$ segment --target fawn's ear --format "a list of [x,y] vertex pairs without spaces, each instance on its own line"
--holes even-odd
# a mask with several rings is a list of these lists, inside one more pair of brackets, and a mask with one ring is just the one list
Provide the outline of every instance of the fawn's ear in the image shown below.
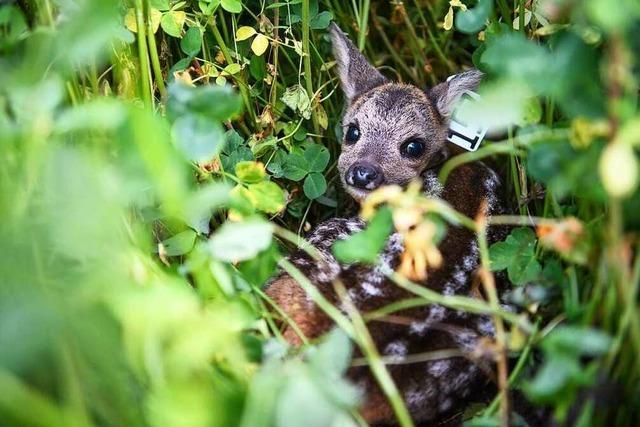
[[342,88],[349,104],[361,94],[387,82],[386,78],[372,66],[336,24],[332,23],[330,27],[330,33],[332,41],[333,51],[337,64],[338,74]]
[[429,94],[441,116],[445,117],[449,117],[452,113],[456,103],[465,91],[472,91],[476,89],[484,74],[477,69],[473,69],[468,71],[455,75],[445,82],[438,84],[429,91]]

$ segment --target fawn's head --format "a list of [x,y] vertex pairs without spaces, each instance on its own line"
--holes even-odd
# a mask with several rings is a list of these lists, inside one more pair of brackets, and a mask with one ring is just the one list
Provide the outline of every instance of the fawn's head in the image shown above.
[[448,121],[456,102],[465,91],[475,89],[480,81],[482,74],[476,70],[464,72],[426,91],[412,85],[390,82],[372,66],[338,27],[333,23],[330,30],[340,82],[347,102],[346,110],[342,123],[344,137],[338,167],[343,186],[356,200],[361,200],[371,191],[383,185],[397,184],[404,185],[421,175],[425,170],[442,162],[449,154],[446,145]]

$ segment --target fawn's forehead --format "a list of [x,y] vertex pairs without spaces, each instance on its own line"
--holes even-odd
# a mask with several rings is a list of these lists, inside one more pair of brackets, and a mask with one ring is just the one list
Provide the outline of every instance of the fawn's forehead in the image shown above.
[[439,117],[432,103],[425,92],[414,86],[405,84],[389,83],[373,89],[358,97],[347,110],[343,120],[344,125],[355,123],[364,128],[372,127],[376,128],[382,125],[392,125],[396,128],[406,130],[439,124]]

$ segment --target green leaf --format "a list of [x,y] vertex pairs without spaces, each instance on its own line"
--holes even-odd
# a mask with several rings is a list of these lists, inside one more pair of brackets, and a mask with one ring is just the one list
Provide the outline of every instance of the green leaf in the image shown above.
[[308,163],[310,172],[323,172],[328,164],[330,156],[329,152],[326,147],[319,144],[310,144],[304,151],[304,156]]
[[242,5],[240,0],[221,0],[220,4],[221,4],[222,8],[231,13],[240,13],[242,10]]
[[557,328],[543,340],[541,345],[546,352],[554,355],[560,352],[578,357],[583,356],[598,356],[606,353],[611,344],[611,338],[603,332],[591,328],[572,326],[562,326]]
[[507,269],[509,279],[515,284],[520,285],[537,279],[541,273],[541,266],[535,257],[535,250],[536,238],[534,232],[529,228],[515,228],[504,242],[498,242],[491,246],[490,250],[491,266],[492,270],[500,270]]
[[153,8],[161,11],[165,11],[169,9],[170,5],[169,4],[169,0],[150,0],[149,5]]
[[537,402],[551,402],[571,381],[572,377],[580,375],[581,368],[577,359],[562,355],[558,355],[547,360],[531,382],[525,384],[524,389],[528,397]]
[[0,51],[11,47],[21,39],[28,31],[28,27],[22,11],[18,7],[12,6],[4,6],[0,8],[0,36]]
[[465,11],[459,11],[455,18],[455,26],[460,31],[467,34],[474,34],[478,32],[483,28],[493,9],[493,0],[479,0],[477,5],[473,8]]
[[274,182],[266,180],[255,184],[250,184],[248,187],[252,201],[257,209],[266,213],[274,214],[280,212],[284,207],[286,203],[286,196],[282,188]]
[[201,30],[197,27],[190,27],[185,34],[180,43],[181,50],[186,54],[191,57],[195,56],[200,52],[201,48]]
[[233,63],[228,65],[222,70],[225,72],[231,75],[232,75],[236,74],[242,70],[242,68],[240,64],[236,63]]
[[276,412],[275,425],[282,427],[298,427],[302,426],[311,427],[324,427],[333,425],[332,421],[336,413],[336,409],[333,404],[329,401],[317,383],[308,371],[304,370],[297,375],[289,377],[289,380],[281,393]]
[[271,160],[267,163],[267,169],[271,174],[273,178],[280,178],[284,176],[284,165],[287,160],[287,154],[283,149],[278,149]]
[[198,115],[187,115],[177,119],[174,123],[172,129],[172,134],[177,146],[190,161],[197,162],[209,161],[221,151],[224,138],[223,130],[220,124]]
[[526,38],[521,32],[512,32],[494,37],[487,41],[486,48],[481,57],[481,64],[492,73],[503,77],[525,81],[539,91],[544,91],[549,84],[549,71],[552,65],[552,57],[547,49]]
[[287,88],[281,99],[287,106],[293,110],[298,112],[303,118],[308,119],[311,117],[311,105],[309,97],[305,89],[301,85],[297,84]]
[[258,219],[250,219],[243,222],[227,222],[213,235],[209,241],[208,247],[210,252],[213,257],[222,261],[233,262],[247,260],[252,258],[262,251],[268,248],[272,241],[273,227],[271,223]]
[[324,340],[316,347],[314,351],[309,353],[309,362],[320,372],[324,372],[330,375],[338,375],[344,373],[349,366],[351,359],[352,352],[350,340],[346,334],[340,328],[335,328],[325,336]]
[[531,146],[528,156],[527,168],[530,175],[535,179],[545,184],[548,190],[559,198],[572,194],[582,198],[597,201],[606,201],[606,194],[598,174],[598,164],[602,147],[601,143],[592,143],[587,150],[577,150],[567,141],[542,141]]
[[309,164],[304,156],[295,152],[291,152],[287,157],[283,167],[283,173],[286,178],[295,181],[299,181],[305,177],[309,171]]
[[184,209],[184,219],[186,223],[200,234],[208,234],[210,230],[209,223],[211,216],[215,209],[227,204],[229,200],[229,194],[230,188],[227,184],[219,183],[214,183],[203,185],[187,199]]
[[161,20],[161,26],[164,31],[171,36],[179,38],[182,34],[182,29],[184,25],[186,18],[186,13],[183,11],[172,11],[164,12]]
[[385,247],[388,237],[393,230],[392,214],[390,208],[382,207],[374,216],[366,229],[356,233],[344,240],[335,242],[332,248],[334,254],[338,260],[349,263],[358,262],[374,263],[378,261],[378,253]]
[[195,87],[189,86],[179,82],[174,82],[169,87],[169,98],[167,104],[167,112],[170,117],[175,118],[184,115],[188,115],[196,114],[201,115],[215,122],[220,122],[230,119],[236,115],[241,111],[242,103],[240,98],[231,88],[212,85],[207,85]]
[[161,242],[164,247],[165,254],[169,256],[178,256],[183,255],[191,251],[194,247],[195,241],[197,235],[195,231],[191,230],[187,230],[177,234],[170,238]]
[[264,167],[261,163],[254,161],[241,161],[235,165],[235,173],[237,177],[241,180],[246,183],[256,183],[262,181],[266,177],[266,173]]
[[324,194],[327,188],[327,184],[325,178],[321,173],[317,172],[311,172],[305,179],[303,186],[304,193],[307,197],[312,200],[317,198]]
[[333,17],[332,13],[328,11],[323,11],[311,19],[309,24],[311,29],[315,29],[317,30],[322,29],[326,29],[329,25]]

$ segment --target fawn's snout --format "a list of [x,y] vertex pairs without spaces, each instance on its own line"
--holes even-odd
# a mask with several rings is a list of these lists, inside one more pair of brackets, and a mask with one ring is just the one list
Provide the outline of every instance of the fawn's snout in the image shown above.
[[369,162],[360,161],[355,163],[348,168],[345,178],[347,184],[356,188],[366,190],[373,190],[379,187],[384,181],[384,174],[381,168],[378,166]]

